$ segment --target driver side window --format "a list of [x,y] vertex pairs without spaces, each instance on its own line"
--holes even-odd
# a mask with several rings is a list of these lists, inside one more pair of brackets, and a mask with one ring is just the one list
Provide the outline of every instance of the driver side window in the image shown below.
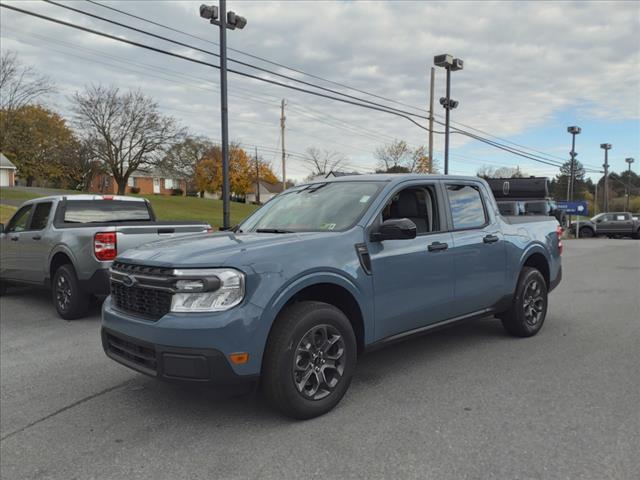
[[382,220],[406,218],[412,221],[416,225],[417,235],[440,231],[440,222],[438,217],[435,192],[431,186],[413,186],[404,189],[396,193],[385,206],[382,211]]
[[29,218],[31,213],[32,205],[28,205],[23,207],[13,216],[6,229],[7,233],[15,232],[19,232],[27,230]]

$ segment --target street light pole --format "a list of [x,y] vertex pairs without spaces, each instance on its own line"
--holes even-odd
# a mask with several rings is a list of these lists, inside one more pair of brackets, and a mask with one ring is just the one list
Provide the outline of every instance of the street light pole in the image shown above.
[[628,168],[627,189],[627,194],[626,211],[629,212],[630,210],[630,206],[631,184],[631,165],[634,161],[634,158],[625,158],[625,162],[628,163]]
[[450,76],[452,71],[463,70],[463,62],[461,59],[455,58],[448,54],[434,56],[434,63],[435,65],[446,69],[446,96],[441,98],[440,99],[440,104],[446,109],[445,122],[445,141],[444,164],[444,173],[446,176],[449,172],[449,143],[450,121],[450,110],[456,108],[460,102],[451,99],[450,94],[450,85],[451,81]]
[[604,169],[604,193],[603,208],[605,213],[609,212],[608,189],[608,167],[609,169],[608,160],[608,150],[612,149],[612,144],[600,144],[600,148],[604,149],[605,153],[605,160],[603,165]]
[[[567,202],[573,201],[574,185],[575,174],[576,166],[576,162],[575,158],[577,154],[575,151],[575,145],[576,135],[581,133],[581,128],[577,126],[571,126],[567,128],[567,132],[572,135],[572,147],[570,153],[571,158],[570,163],[570,174],[568,179],[567,192]],[[571,224],[571,215],[569,215],[569,224]]]
[[223,208],[223,229],[226,230],[230,228],[230,193],[229,170],[228,133],[228,113],[227,90],[227,61],[226,32],[227,28],[232,30],[237,28],[242,29],[246,24],[246,19],[238,15],[231,11],[226,12],[226,0],[219,0],[219,7],[213,6],[201,5],[199,10],[201,17],[209,20],[211,24],[218,25],[220,32],[220,73],[221,95],[221,139],[222,173],[223,177],[222,186]]

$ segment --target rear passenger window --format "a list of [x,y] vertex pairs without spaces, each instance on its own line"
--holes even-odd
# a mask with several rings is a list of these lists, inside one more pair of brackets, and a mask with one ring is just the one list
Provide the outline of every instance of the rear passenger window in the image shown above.
[[45,203],[40,203],[36,205],[33,215],[30,230],[41,230],[45,229],[47,224],[52,204],[50,201]]
[[484,208],[480,192],[477,188],[469,185],[447,185],[447,191],[451,212],[454,230],[477,228],[484,226],[487,222],[486,214]]

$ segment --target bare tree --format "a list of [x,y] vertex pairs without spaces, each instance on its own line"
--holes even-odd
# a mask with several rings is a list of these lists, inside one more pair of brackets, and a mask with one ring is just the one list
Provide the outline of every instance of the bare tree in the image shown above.
[[180,141],[172,145],[167,151],[165,155],[159,164],[163,171],[171,172],[177,178],[184,178],[187,182],[187,187],[190,191],[195,188],[195,180],[197,165],[204,159],[211,155],[214,145],[211,141],[204,137],[200,136],[191,136],[187,135]]
[[321,150],[315,147],[311,147],[306,150],[307,162],[312,168],[311,176],[320,175],[325,175],[333,170],[336,170],[341,165],[345,164],[346,158],[341,153],[333,151]]
[[398,167],[408,168],[406,164],[410,154],[410,150],[406,142],[402,140],[394,140],[393,142],[377,148],[374,153],[374,157],[378,160],[379,164],[380,170],[384,172],[393,171],[398,169]]
[[70,188],[80,191],[88,191],[94,177],[103,170],[103,165],[94,156],[92,145],[88,139],[74,139],[71,145],[65,150],[61,161],[61,165],[63,170],[63,177]]
[[138,91],[120,92],[118,88],[101,86],[86,87],[84,93],[76,92],[71,99],[77,128],[84,133],[86,139],[90,140],[93,156],[105,165],[112,175],[118,186],[118,194],[124,194],[130,175],[138,169],[156,165],[161,161],[167,148],[181,137],[182,132],[172,117],[163,115],[159,112],[157,103],[151,98]]
[[389,144],[379,147],[375,150],[374,155],[378,160],[378,168],[376,171],[382,173],[408,173],[412,172],[419,173],[437,173],[437,165],[435,161],[429,158],[426,147],[422,146],[412,148],[403,140],[395,140]]
[[55,91],[54,85],[49,77],[39,74],[31,66],[24,66],[18,58],[16,53],[11,51],[3,51],[0,55],[0,109],[7,111],[14,111],[27,105],[32,104],[39,98]]
[[521,170],[519,166],[515,167],[501,167],[497,168],[485,165],[479,168],[476,174],[477,176],[485,179],[492,178],[522,178],[528,176],[526,173]]

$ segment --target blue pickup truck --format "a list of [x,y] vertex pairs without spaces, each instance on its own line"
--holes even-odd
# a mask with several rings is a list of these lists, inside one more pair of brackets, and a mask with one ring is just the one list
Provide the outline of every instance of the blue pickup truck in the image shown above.
[[140,372],[162,379],[220,386],[259,381],[268,401],[284,414],[301,419],[318,416],[332,409],[342,399],[354,374],[358,356],[368,350],[461,321],[490,316],[498,316],[508,333],[521,337],[533,336],[541,329],[547,313],[547,295],[561,280],[562,231],[553,216],[503,217],[485,180],[472,177],[407,175],[366,175],[345,177],[293,187],[271,200],[231,231],[157,242],[122,253],[111,266],[111,295],[103,304],[102,343],[108,357]]

